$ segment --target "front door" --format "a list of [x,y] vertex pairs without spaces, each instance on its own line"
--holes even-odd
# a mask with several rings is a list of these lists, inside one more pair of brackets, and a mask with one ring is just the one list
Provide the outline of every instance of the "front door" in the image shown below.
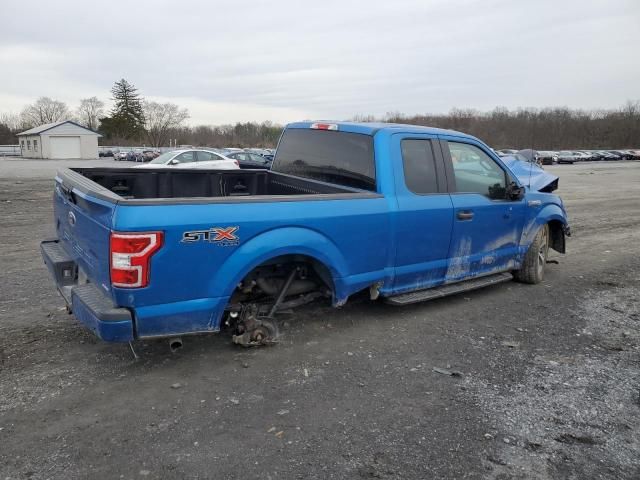
[[446,274],[446,282],[455,281],[470,277],[510,270],[515,267],[519,251],[519,241],[523,226],[524,200],[507,200],[506,195],[506,187],[511,180],[504,166],[478,145],[450,140],[441,142],[453,208],[453,226],[451,243],[449,251],[449,263]]
[[423,135],[396,134],[392,136],[391,144],[393,161],[401,167],[394,170],[403,174],[395,176],[395,187],[398,206],[393,222],[396,244],[396,254],[393,289],[393,293],[398,293],[431,287],[443,282],[448,265],[448,255],[453,219],[453,209],[451,199],[447,191],[443,159],[438,138]]

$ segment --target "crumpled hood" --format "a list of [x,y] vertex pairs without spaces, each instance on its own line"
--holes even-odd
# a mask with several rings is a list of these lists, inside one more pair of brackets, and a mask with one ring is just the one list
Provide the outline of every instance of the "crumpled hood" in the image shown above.
[[519,160],[511,156],[506,156],[501,159],[524,186],[529,186],[533,190],[550,193],[558,188],[558,176],[550,174],[540,167],[532,163]]

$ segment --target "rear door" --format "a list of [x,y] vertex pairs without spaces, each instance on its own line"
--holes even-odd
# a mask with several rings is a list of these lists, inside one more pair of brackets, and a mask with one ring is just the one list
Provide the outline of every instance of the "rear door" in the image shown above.
[[453,222],[453,209],[452,202],[447,190],[443,159],[438,138],[423,135],[394,134],[391,141],[392,157],[402,166],[394,171],[403,173],[395,177],[395,187],[398,206],[394,221],[397,242],[394,286],[394,293],[431,287],[443,282],[448,266],[448,255]]
[[[72,179],[66,178],[56,177],[54,197],[54,219],[58,238],[63,247],[79,267],[79,275],[85,276],[108,295],[111,291],[109,264],[110,246],[110,234],[115,204],[89,195],[83,188],[79,188]],[[80,174],[73,172],[74,178]]]
[[255,168],[264,168],[268,165],[268,160],[264,157],[258,154],[250,153],[249,154],[249,158]]
[[195,152],[197,157],[196,160],[199,167],[216,168],[216,162],[220,162],[223,158],[212,152],[202,150],[198,150],[200,151]]
[[448,139],[441,142],[447,173],[448,185],[453,206],[453,227],[446,281],[454,281],[474,276],[509,270],[515,267],[515,262],[519,252],[519,241],[522,231],[525,200],[506,200],[506,186],[512,181],[505,167],[497,161],[482,147],[470,141],[455,139]]
[[246,153],[242,152],[240,153],[234,153],[231,158],[235,159],[238,161],[241,168],[246,168],[248,169],[253,168],[253,164],[250,159],[249,155]]

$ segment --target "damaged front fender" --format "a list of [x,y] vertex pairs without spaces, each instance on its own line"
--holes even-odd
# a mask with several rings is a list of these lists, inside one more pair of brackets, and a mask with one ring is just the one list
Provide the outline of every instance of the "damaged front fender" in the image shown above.
[[527,248],[533,241],[540,228],[545,224],[549,224],[550,232],[550,247],[560,253],[566,253],[566,236],[570,236],[570,229],[564,209],[560,205],[554,204],[547,204],[534,216],[528,221],[523,230],[521,245]]

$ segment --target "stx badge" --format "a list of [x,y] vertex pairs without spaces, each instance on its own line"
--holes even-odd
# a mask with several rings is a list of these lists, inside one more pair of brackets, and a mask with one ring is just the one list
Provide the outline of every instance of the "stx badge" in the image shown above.
[[230,227],[212,227],[207,230],[189,231],[183,233],[183,237],[181,241],[185,243],[192,243],[202,241],[212,243],[222,246],[234,246],[239,244],[239,238],[235,233],[239,230],[239,226],[234,226]]

